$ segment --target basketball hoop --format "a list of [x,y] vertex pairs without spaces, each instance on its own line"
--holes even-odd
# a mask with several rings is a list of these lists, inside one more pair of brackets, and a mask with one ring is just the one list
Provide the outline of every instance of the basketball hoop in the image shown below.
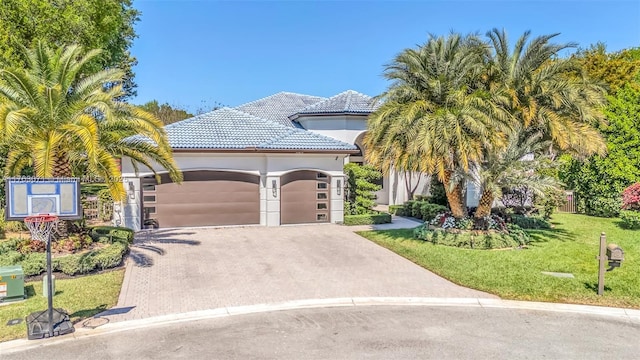
[[24,220],[25,225],[27,226],[31,234],[32,239],[42,241],[46,243],[50,241],[50,237],[53,230],[55,226],[58,221],[58,217],[56,215],[44,214],[38,214],[40,215],[27,216]]

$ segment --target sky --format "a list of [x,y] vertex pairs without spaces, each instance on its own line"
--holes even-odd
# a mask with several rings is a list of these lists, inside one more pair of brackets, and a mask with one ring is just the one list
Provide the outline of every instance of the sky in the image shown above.
[[389,84],[383,76],[384,68],[401,50],[424,43],[430,34],[445,35],[452,31],[463,33],[477,32],[483,34],[493,28],[505,29],[513,43],[525,30],[531,30],[533,36],[560,33],[555,42],[576,42],[582,48],[603,41],[610,52],[640,45],[640,1],[578,1],[566,0],[544,1],[322,1],[224,1],[134,0],[133,4],[142,14],[135,28],[138,36],[130,50],[139,62],[135,69],[138,96],[132,102],[141,104],[153,99],[195,112],[217,106],[235,106],[282,91],[328,97],[350,89],[374,96],[383,92]]

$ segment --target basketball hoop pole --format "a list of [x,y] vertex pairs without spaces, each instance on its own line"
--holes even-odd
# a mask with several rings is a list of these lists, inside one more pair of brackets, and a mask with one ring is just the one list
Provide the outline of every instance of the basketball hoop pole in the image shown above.
[[54,215],[42,214],[43,215],[30,216],[26,217],[24,221],[31,233],[33,239],[42,241],[46,241],[46,259],[47,263],[46,267],[47,273],[47,297],[48,307],[47,311],[48,315],[48,333],[49,337],[54,337],[54,331],[53,298],[52,263],[51,246],[51,234],[58,221],[58,217]]
[[47,293],[48,311],[49,337],[54,337],[53,310],[53,294],[52,271],[52,266],[51,243],[51,236],[50,232],[47,236],[46,250],[47,254],[46,256],[47,260]]

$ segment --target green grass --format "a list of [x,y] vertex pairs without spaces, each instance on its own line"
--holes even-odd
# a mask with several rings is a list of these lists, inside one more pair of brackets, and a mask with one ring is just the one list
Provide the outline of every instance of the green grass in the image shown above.
[[[359,234],[393,251],[417,264],[458,284],[497,295],[504,299],[558,302],[636,308],[640,308],[640,231],[626,230],[619,227],[620,220],[593,217],[571,214],[555,214],[552,220],[554,228],[547,230],[531,230],[532,242],[526,250],[469,250],[444,246],[413,239],[412,230],[366,231]],[[622,267],[606,273],[604,296],[597,296],[598,262],[595,258],[598,253],[600,232],[606,232],[608,243],[616,243],[625,251],[625,260]],[[558,278],[541,274],[542,271],[574,273],[575,278]]]
[[[124,275],[124,269],[101,274],[79,277],[71,279],[60,279],[55,282],[56,292],[53,299],[55,308],[64,308],[70,315],[71,319],[74,323],[94,315],[116,305]],[[28,298],[24,301],[0,306],[0,342],[18,338],[26,338],[27,330],[24,318],[30,313],[47,309],[47,299],[42,296],[42,281],[25,283]],[[23,318],[22,324],[11,326],[6,325],[10,319]]]

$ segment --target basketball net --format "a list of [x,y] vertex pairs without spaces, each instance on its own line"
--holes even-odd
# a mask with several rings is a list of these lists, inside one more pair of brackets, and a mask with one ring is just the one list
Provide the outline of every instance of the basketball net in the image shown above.
[[49,242],[52,233],[55,226],[58,221],[58,217],[56,215],[42,214],[37,215],[29,216],[24,219],[25,226],[26,225],[31,233],[32,239],[41,241],[45,242]]

